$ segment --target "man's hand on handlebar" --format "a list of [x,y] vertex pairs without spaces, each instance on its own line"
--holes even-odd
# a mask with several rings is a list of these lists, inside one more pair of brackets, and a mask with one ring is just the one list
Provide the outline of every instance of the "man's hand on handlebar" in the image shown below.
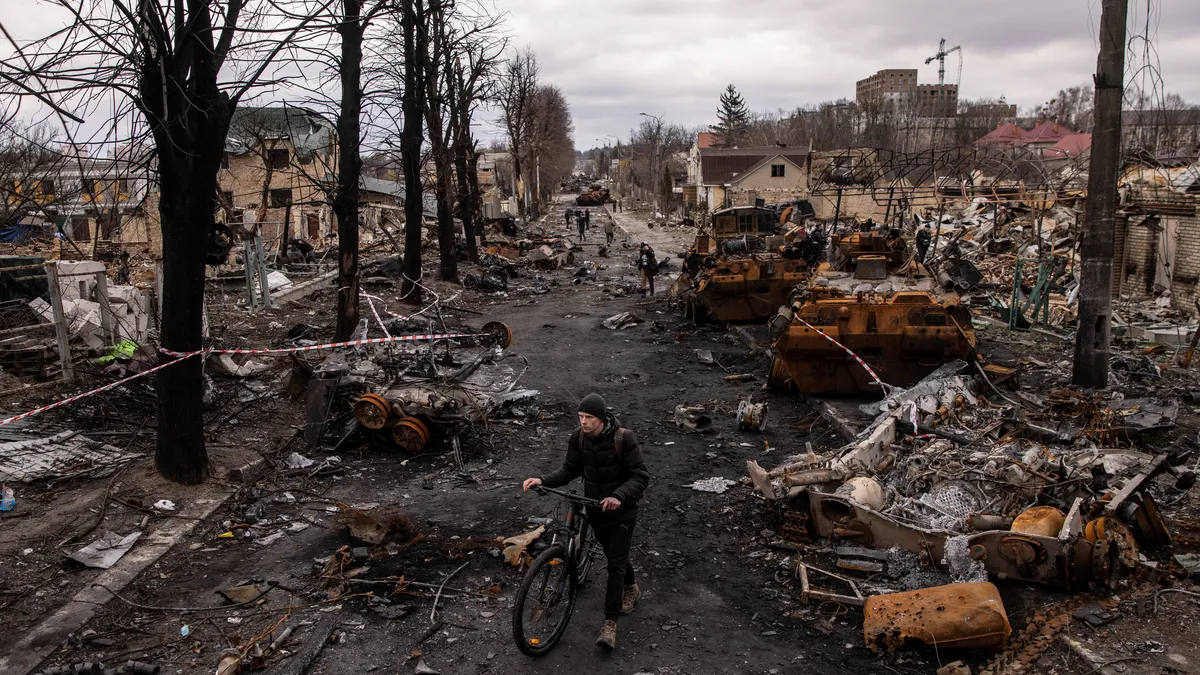
[[527,478],[523,483],[523,491],[527,492],[534,487],[542,485],[542,478],[533,477],[531,478]]
[[620,508],[622,504],[621,501],[613,497],[607,497],[600,502],[602,511],[614,511]]

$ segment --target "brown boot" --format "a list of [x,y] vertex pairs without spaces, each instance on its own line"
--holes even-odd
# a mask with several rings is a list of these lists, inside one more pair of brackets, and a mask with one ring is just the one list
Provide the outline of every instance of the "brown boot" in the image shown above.
[[616,632],[617,624],[615,620],[606,620],[596,641],[596,645],[611,650],[615,648],[616,638]]
[[621,614],[629,614],[636,608],[638,600],[640,597],[640,589],[635,582],[633,585],[625,586],[622,597]]

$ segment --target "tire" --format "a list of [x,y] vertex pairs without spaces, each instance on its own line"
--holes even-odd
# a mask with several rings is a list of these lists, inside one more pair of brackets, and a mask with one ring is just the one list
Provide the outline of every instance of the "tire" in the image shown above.
[[[549,652],[561,638],[569,623],[575,602],[578,585],[569,578],[570,574],[566,548],[560,544],[555,544],[543,551],[531,564],[517,593],[513,609],[512,626],[514,640],[521,652],[532,657],[540,657]],[[552,600],[551,607],[563,613],[547,632],[536,635],[528,635],[525,624],[526,603],[539,601],[529,596],[554,591],[555,586],[560,588],[563,596]],[[560,562],[552,564],[556,560]]]

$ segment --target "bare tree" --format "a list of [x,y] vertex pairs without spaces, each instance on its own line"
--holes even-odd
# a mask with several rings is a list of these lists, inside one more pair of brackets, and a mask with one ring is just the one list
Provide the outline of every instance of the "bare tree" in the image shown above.
[[477,168],[478,154],[471,130],[473,116],[478,107],[493,97],[497,81],[497,65],[507,43],[506,39],[492,35],[493,23],[484,23],[485,30],[480,30],[470,39],[464,40],[457,54],[445,61],[446,98],[450,113],[449,124],[454,156],[454,171],[457,178],[459,214],[463,224],[463,233],[468,256],[472,260],[477,260],[478,254],[475,238],[475,221],[481,202],[478,183]]
[[57,178],[67,162],[67,157],[53,147],[57,139],[53,129],[47,125],[32,125],[13,120],[0,124],[0,224],[7,226],[15,224],[33,214],[39,214],[53,221],[55,205],[67,198],[68,186]]
[[[151,136],[158,183],[163,252],[162,348],[188,354],[202,349],[205,256],[214,219],[213,201],[230,117],[241,99],[261,81],[270,64],[307,23],[307,15],[277,11],[277,6],[256,0],[143,0],[135,6],[101,0],[52,0],[74,18],[69,25],[17,49],[17,56],[0,64],[5,82],[20,81],[27,88],[13,87],[11,93],[28,96],[32,83],[60,109],[72,109],[78,117],[97,111],[98,102],[120,99],[139,111],[141,126]],[[202,358],[189,358],[158,373],[158,440],[155,465],[167,479],[196,484],[206,476],[208,463],[202,422]],[[111,112],[122,118],[132,110],[126,104]],[[160,357],[164,364],[177,358],[164,352]]]
[[[501,76],[498,93],[498,104],[502,113],[501,117],[508,139],[515,174],[518,181],[526,179],[522,156],[527,152],[526,146],[529,141],[529,125],[532,121],[531,110],[533,97],[538,84],[540,65],[535,54],[530,46],[525,46],[507,60]],[[523,223],[526,217],[525,191],[518,185],[516,191],[519,215]]]
[[573,171],[576,159],[573,137],[573,125],[568,105],[561,91],[553,85],[538,84],[534,89],[527,105],[528,118],[524,125],[526,131],[525,158],[526,166],[532,165],[537,173],[535,180],[535,213],[540,215],[543,203],[550,198],[555,185]]
[[400,79],[403,90],[401,100],[403,119],[400,147],[405,184],[405,240],[401,297],[406,302],[419,303],[421,296],[418,285],[422,277],[423,197],[421,148],[423,140],[423,129],[425,76],[421,58],[427,53],[429,43],[426,0],[401,0],[401,38],[403,42],[403,73]]

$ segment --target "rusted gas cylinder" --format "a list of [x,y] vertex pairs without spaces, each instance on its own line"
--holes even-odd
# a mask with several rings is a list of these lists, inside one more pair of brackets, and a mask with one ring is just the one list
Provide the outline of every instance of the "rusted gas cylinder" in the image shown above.
[[1011,532],[1049,537],[1057,537],[1063,526],[1066,516],[1062,511],[1052,506],[1033,506],[1020,513],[1013,521],[1010,530]]

